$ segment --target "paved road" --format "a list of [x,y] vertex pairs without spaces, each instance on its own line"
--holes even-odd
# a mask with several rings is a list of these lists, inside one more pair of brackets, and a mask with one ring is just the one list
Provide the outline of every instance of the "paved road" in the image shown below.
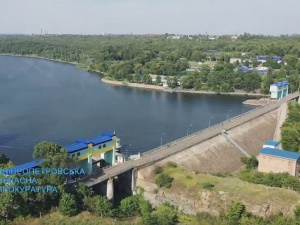
[[116,166],[111,167],[105,170],[100,174],[94,174],[82,180],[88,186],[92,186],[108,179],[111,177],[121,174],[133,168],[158,161],[192,146],[216,136],[220,134],[221,130],[225,129],[228,130],[245,123],[260,116],[265,114],[278,108],[284,103],[293,99],[299,96],[299,92],[296,92],[278,101],[259,108],[246,113],[219,124],[213,126],[204,130],[195,133],[167,144],[163,146],[147,152],[143,154],[141,158],[137,160],[132,160]]

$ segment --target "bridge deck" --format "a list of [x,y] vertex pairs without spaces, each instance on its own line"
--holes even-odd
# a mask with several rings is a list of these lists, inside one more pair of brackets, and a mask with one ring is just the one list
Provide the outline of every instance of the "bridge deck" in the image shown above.
[[88,186],[92,186],[98,183],[100,183],[112,177],[123,173],[135,167],[141,166],[149,163],[153,163],[157,161],[161,160],[169,156],[177,153],[192,146],[216,136],[220,134],[220,131],[224,129],[229,130],[233,128],[256,118],[280,107],[280,105],[295,98],[299,97],[299,93],[296,92],[278,101],[253,110],[241,115],[219,124],[213,126],[204,130],[197,132],[185,137],[164,145],[164,146],[154,149],[143,154],[141,158],[137,160],[132,160],[109,168],[105,170],[100,174],[94,174],[82,180]]

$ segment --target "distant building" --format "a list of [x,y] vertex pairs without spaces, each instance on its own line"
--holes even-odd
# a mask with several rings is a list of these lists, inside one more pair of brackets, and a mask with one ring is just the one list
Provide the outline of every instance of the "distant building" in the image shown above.
[[243,61],[243,59],[241,58],[230,58],[230,63],[235,64],[237,62],[242,63]]
[[266,67],[257,67],[252,70],[255,71],[260,75],[263,75],[268,73],[269,69]]
[[268,73],[268,68],[266,67],[249,68],[246,66],[238,66],[238,67],[233,70],[236,71],[240,71],[238,70],[245,72],[243,73],[257,72],[259,75],[263,75]]
[[270,85],[271,99],[280,99],[284,97],[288,96],[288,91],[289,85],[288,81],[284,81],[282,82],[278,82]]
[[238,38],[238,36],[234,35],[232,36],[231,37],[232,40],[237,40]]
[[288,173],[293,176],[298,176],[299,174],[300,158],[300,154],[295,152],[286,151],[278,149],[272,148],[264,148],[260,150],[259,159],[258,172],[271,173]]
[[197,67],[189,67],[191,68],[187,68],[186,71],[190,72],[199,71],[199,68]]
[[245,73],[249,73],[250,72],[250,68],[249,68],[246,66],[239,66],[233,70],[238,71],[243,71]]
[[172,36],[168,36],[167,39],[169,39],[178,40],[182,38],[183,37],[179,35],[176,35]]
[[273,148],[273,149],[277,148],[280,144],[280,142],[278,141],[268,141],[264,143],[263,148]]
[[282,61],[282,57],[275,56],[271,57],[265,56],[258,56],[257,59],[258,62],[263,63],[264,63],[269,59],[276,61],[277,63],[281,63]]

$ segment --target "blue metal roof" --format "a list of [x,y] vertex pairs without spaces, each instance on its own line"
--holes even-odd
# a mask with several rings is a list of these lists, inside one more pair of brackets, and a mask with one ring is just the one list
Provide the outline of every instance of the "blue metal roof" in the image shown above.
[[235,69],[240,70],[242,70],[244,72],[248,72],[249,70],[250,69],[246,66],[239,66]]
[[102,136],[101,136],[88,139],[80,139],[76,141],[76,143],[69,145],[65,147],[64,148],[69,152],[67,153],[72,153],[83,149],[88,148],[88,144],[91,143],[94,145],[98,145],[98,144],[106,142],[112,140],[112,137],[116,135],[115,134],[114,132],[106,132],[102,133]]
[[260,153],[263,154],[271,155],[280,157],[285,158],[296,160],[298,160],[300,158],[300,154],[295,152],[287,151],[278,149],[268,148],[264,148],[262,149],[261,149]]
[[267,60],[268,57],[266,56],[258,56],[257,59],[260,60]]
[[271,58],[276,61],[281,61],[282,59],[282,57],[275,56]]
[[263,144],[268,145],[276,146],[281,143],[278,141],[268,141]]
[[40,160],[28,162],[29,163],[22,164],[15,167],[10,168],[6,169],[4,169],[2,170],[4,174],[9,175],[15,174],[19,171],[20,172],[22,170],[34,168],[38,167],[43,161],[43,159],[40,159]]
[[68,152],[69,153],[70,153],[84,149],[88,147],[87,144],[83,143],[75,143],[64,147]]
[[106,132],[102,133],[102,136],[107,136],[111,137],[115,136],[115,132],[108,131],[110,132]]
[[290,83],[287,81],[281,81],[283,82],[279,82],[272,84],[271,85],[271,86],[275,86],[279,87],[286,86]]
[[[282,59],[282,57],[277,56],[273,56],[271,59],[275,61],[281,61]],[[258,55],[257,60],[267,60],[268,58],[268,56],[259,56]]]

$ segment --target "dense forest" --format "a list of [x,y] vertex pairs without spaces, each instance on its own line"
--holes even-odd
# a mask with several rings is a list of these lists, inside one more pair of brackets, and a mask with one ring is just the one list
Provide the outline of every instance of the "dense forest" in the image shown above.
[[[222,36],[215,40],[210,40],[205,36],[195,36],[191,39],[184,37],[178,40],[168,39],[168,35],[164,35],[152,37],[148,36],[55,36],[0,36],[0,53],[37,56],[52,59],[78,63],[79,66],[91,71],[99,71],[104,73],[116,80],[127,80],[131,82],[137,82],[152,83],[149,74],[163,75],[175,77],[174,79],[182,81],[182,88],[201,90],[209,90],[217,92],[231,92],[237,90],[254,91],[261,90],[264,95],[268,93],[270,83],[285,80],[290,82],[291,91],[298,90],[300,81],[300,65],[299,61],[300,53],[300,36],[283,36],[279,37],[263,36],[256,36],[245,34],[233,40],[228,36]],[[245,74],[243,71],[233,71],[239,65],[243,65],[255,67],[259,64],[256,60],[257,55],[280,56],[285,60],[281,63],[274,62],[271,58],[261,65],[269,68],[269,73],[262,76],[255,72]],[[198,63],[204,63],[199,66],[199,71],[187,72],[186,69]],[[229,63],[230,58],[242,58],[244,62]],[[173,89],[177,86],[177,82],[170,82]]]

